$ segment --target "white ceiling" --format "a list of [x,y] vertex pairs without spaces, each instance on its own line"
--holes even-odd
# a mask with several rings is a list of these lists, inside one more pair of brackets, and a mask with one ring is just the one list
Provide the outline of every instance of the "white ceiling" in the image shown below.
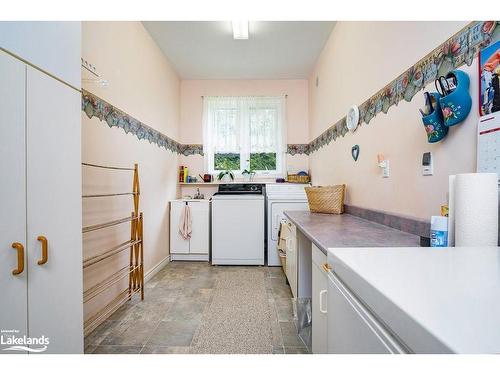
[[156,21],[154,22],[142,22],[157,44],[172,64],[182,79],[307,79],[336,22],[316,21],[261,21],[249,22],[249,40],[233,40],[231,21]]

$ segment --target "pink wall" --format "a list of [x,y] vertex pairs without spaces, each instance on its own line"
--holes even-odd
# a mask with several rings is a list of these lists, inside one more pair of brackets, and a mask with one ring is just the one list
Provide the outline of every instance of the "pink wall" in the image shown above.
[[202,143],[202,117],[203,105],[201,96],[235,96],[288,95],[286,104],[287,108],[288,143],[307,143],[308,139],[308,80],[183,80],[181,84],[180,139],[180,143]]
[[[422,93],[418,93],[410,103],[400,102],[398,106],[390,108],[388,114],[379,114],[368,125],[364,124],[354,133],[338,139],[311,155],[310,161],[313,183],[319,185],[347,183],[347,202],[354,205],[429,219],[431,215],[439,214],[439,206],[447,201],[448,175],[475,171],[476,160],[477,88],[477,60],[472,66],[463,68],[471,77],[470,93],[473,99],[473,109],[465,122],[451,129],[447,137],[440,143],[428,145],[418,108],[423,105]],[[317,136],[338,120],[343,117],[351,104],[360,104],[464,26],[467,22],[338,22],[335,27],[309,79],[309,122],[311,139]],[[422,152],[431,151],[434,157],[434,176],[426,177],[422,176],[421,166]],[[376,153],[383,153],[390,160],[391,176],[387,179],[382,178],[380,169],[376,164]],[[351,156],[351,147],[356,144],[360,145],[360,157],[356,163]],[[425,89],[434,91],[433,84]]]
[[[180,82],[175,71],[140,22],[82,22],[82,57],[95,65],[103,78],[109,81],[109,87],[102,87],[94,83],[84,82],[84,88],[152,127],[175,139],[178,139]],[[141,193],[140,198],[140,211],[144,212],[144,265],[146,275],[169,258],[169,222],[168,201],[176,198],[178,156],[144,140],[140,140],[118,128],[112,128],[95,117],[90,119],[82,112],[82,161],[91,163],[115,166],[131,166],[138,162]],[[132,188],[132,172],[87,168],[83,168],[83,194],[127,192]],[[109,198],[89,199],[83,201],[83,222],[85,226],[108,221],[129,215],[133,208],[131,196]],[[98,254],[130,238],[130,226],[123,224],[118,226],[85,234],[83,244],[84,259]],[[125,251],[84,270],[84,288],[88,289],[128,263],[128,255]],[[127,286],[127,279],[122,284],[118,283],[114,287],[85,304],[85,318],[90,317]]]
[[[288,95],[286,103],[287,127],[287,143],[307,143],[309,139],[308,114],[308,80],[185,80],[181,82],[180,107],[180,129],[179,134],[181,143],[203,143],[202,117],[203,109],[202,96],[233,96]],[[188,166],[190,175],[196,175],[203,172],[203,157],[199,156],[179,157],[179,164]],[[304,155],[293,156],[287,156],[287,165],[291,171],[308,170],[308,158]]]

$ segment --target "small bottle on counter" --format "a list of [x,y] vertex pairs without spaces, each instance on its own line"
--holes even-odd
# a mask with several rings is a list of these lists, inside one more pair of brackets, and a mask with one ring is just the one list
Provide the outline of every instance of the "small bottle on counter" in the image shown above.
[[431,216],[431,232],[430,237],[431,247],[448,247],[448,218],[443,216]]

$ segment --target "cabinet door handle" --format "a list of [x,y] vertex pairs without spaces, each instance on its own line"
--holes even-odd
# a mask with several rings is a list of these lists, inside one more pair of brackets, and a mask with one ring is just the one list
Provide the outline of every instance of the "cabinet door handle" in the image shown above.
[[323,271],[324,270],[327,274],[331,269],[331,268],[328,263],[326,263],[322,264]]
[[327,313],[327,309],[323,309],[323,297],[327,292],[327,290],[321,290],[319,294],[319,309],[321,313],[325,314]]
[[41,242],[42,254],[42,258],[37,262],[39,266],[45,264],[48,260],[48,242],[46,237],[41,235],[37,237],[37,240]]
[[21,243],[15,242],[13,243],[12,244],[12,248],[13,248],[18,251],[17,252],[17,256],[18,260],[17,269],[14,269],[12,272],[13,275],[18,275],[22,273],[24,269],[24,247]]

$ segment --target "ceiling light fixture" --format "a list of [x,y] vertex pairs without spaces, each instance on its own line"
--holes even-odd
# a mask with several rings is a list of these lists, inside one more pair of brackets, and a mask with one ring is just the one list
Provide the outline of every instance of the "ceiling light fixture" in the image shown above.
[[249,21],[232,21],[233,38],[236,40],[241,40],[248,39],[249,37]]

